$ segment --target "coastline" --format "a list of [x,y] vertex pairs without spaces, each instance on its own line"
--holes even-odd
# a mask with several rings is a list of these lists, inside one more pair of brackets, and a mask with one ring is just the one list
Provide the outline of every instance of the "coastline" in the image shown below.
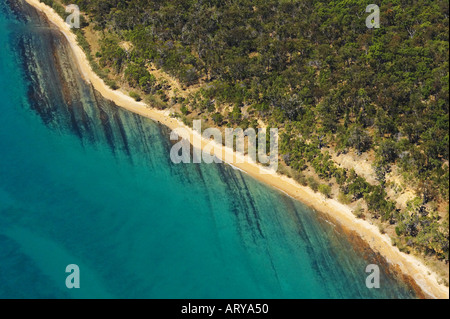
[[[344,228],[355,233],[376,252],[401,273],[411,278],[426,296],[433,298],[449,299],[449,289],[442,284],[438,284],[437,280],[438,276],[419,260],[415,257],[401,252],[392,245],[389,237],[380,233],[378,228],[366,221],[356,218],[349,207],[333,199],[326,199],[320,194],[307,187],[301,186],[292,179],[278,174],[261,174],[260,170],[267,170],[260,165],[246,161],[243,163],[231,163],[233,167],[242,171],[262,182],[281,191],[318,211],[327,215],[329,219],[337,221]],[[77,65],[86,81],[91,84],[105,98],[111,100],[120,107],[159,122],[173,130],[179,128],[185,129],[191,137],[191,142],[197,140],[202,149],[212,141],[201,138],[198,134],[178,120],[169,117],[169,111],[162,111],[148,108],[145,103],[136,101],[124,93],[110,89],[92,70],[84,52],[77,43],[76,37],[71,31],[69,27],[53,9],[37,0],[26,0],[26,2],[45,14],[49,21],[61,31],[67,39],[73,51]],[[215,155],[225,162],[226,155],[237,156],[232,150],[220,145],[216,145],[220,150],[220,154]]]

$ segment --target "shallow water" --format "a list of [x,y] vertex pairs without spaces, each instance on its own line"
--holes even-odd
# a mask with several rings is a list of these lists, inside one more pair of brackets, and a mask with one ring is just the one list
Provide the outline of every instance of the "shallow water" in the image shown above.
[[[357,248],[341,233],[341,229],[300,203],[224,164],[172,164],[169,155],[171,145],[167,129],[154,122],[121,109],[104,99],[82,80],[64,38],[49,27],[41,17],[20,1],[10,1],[18,4],[12,11],[6,0],[0,0],[0,59],[0,262],[0,298],[344,298],[415,298],[414,292],[391,273],[386,265],[381,264],[381,289],[369,289],[365,287],[366,265],[380,260],[370,250]],[[68,290],[65,285],[67,264],[78,264],[81,274],[81,288]]]

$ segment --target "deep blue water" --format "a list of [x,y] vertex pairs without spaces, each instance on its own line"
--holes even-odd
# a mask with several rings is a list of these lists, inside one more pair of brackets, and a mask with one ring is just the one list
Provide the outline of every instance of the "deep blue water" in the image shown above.
[[[27,8],[22,16],[13,14],[5,0],[0,0],[0,142],[0,298],[356,298],[408,298],[416,296],[406,285],[398,281],[371,251],[351,244],[339,227],[325,221],[318,213],[224,164],[171,164],[169,154],[171,145],[165,128],[152,121],[127,112],[104,100],[82,81],[70,59],[70,52],[62,38]],[[377,261],[382,269],[381,289],[369,289],[365,287],[366,265]],[[81,288],[68,290],[65,285],[67,264],[78,264],[81,272]]]

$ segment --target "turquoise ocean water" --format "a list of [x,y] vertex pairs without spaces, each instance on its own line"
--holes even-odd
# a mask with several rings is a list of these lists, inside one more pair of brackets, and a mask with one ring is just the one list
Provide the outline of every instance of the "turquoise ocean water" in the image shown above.
[[[21,1],[0,0],[0,144],[0,298],[357,298],[415,298],[414,292],[390,273],[388,268],[367,248],[356,247],[341,233],[340,229],[300,203],[226,165],[212,164],[173,165],[170,161],[168,131],[156,123],[127,112],[104,100],[80,78],[64,39]],[[368,289],[365,285],[365,265],[375,262],[381,263],[381,289]],[[80,268],[81,289],[68,290],[65,285],[67,264],[77,264]]]

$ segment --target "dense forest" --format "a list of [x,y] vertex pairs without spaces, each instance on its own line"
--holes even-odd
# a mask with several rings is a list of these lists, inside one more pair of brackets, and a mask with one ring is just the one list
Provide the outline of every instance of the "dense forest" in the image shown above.
[[[205,114],[219,126],[253,127],[260,120],[272,127],[280,127],[280,158],[288,169],[287,173],[301,183],[330,196],[332,185],[338,185],[340,201],[349,203],[362,200],[371,218],[375,218],[395,230],[393,242],[406,252],[413,250],[448,262],[449,237],[448,220],[449,176],[449,0],[405,0],[377,1],[380,8],[380,28],[368,29],[365,22],[367,1],[249,0],[163,0],[148,1],[142,0],[71,0],[62,2],[78,4],[85,15],[82,27],[89,25],[102,34],[98,50],[92,53],[81,31],[77,30],[80,42],[89,54],[94,67],[114,89],[118,87],[115,81],[122,81],[135,90],[132,94],[138,100],[143,93],[160,108],[179,105],[183,118],[188,114]],[[377,183],[370,183],[353,170],[340,167],[332,160],[327,147],[339,153],[354,152],[359,155],[372,151]],[[418,195],[400,210],[394,198],[388,198],[386,175],[395,167]],[[175,96],[169,98],[150,70],[149,64],[177,79],[184,88],[201,86],[187,97]],[[315,171],[316,177],[307,176],[302,173],[309,168]],[[129,50],[119,44],[124,41],[131,44]],[[359,216],[363,216],[363,207],[354,211]],[[44,0],[48,4],[58,7],[52,0]]]

